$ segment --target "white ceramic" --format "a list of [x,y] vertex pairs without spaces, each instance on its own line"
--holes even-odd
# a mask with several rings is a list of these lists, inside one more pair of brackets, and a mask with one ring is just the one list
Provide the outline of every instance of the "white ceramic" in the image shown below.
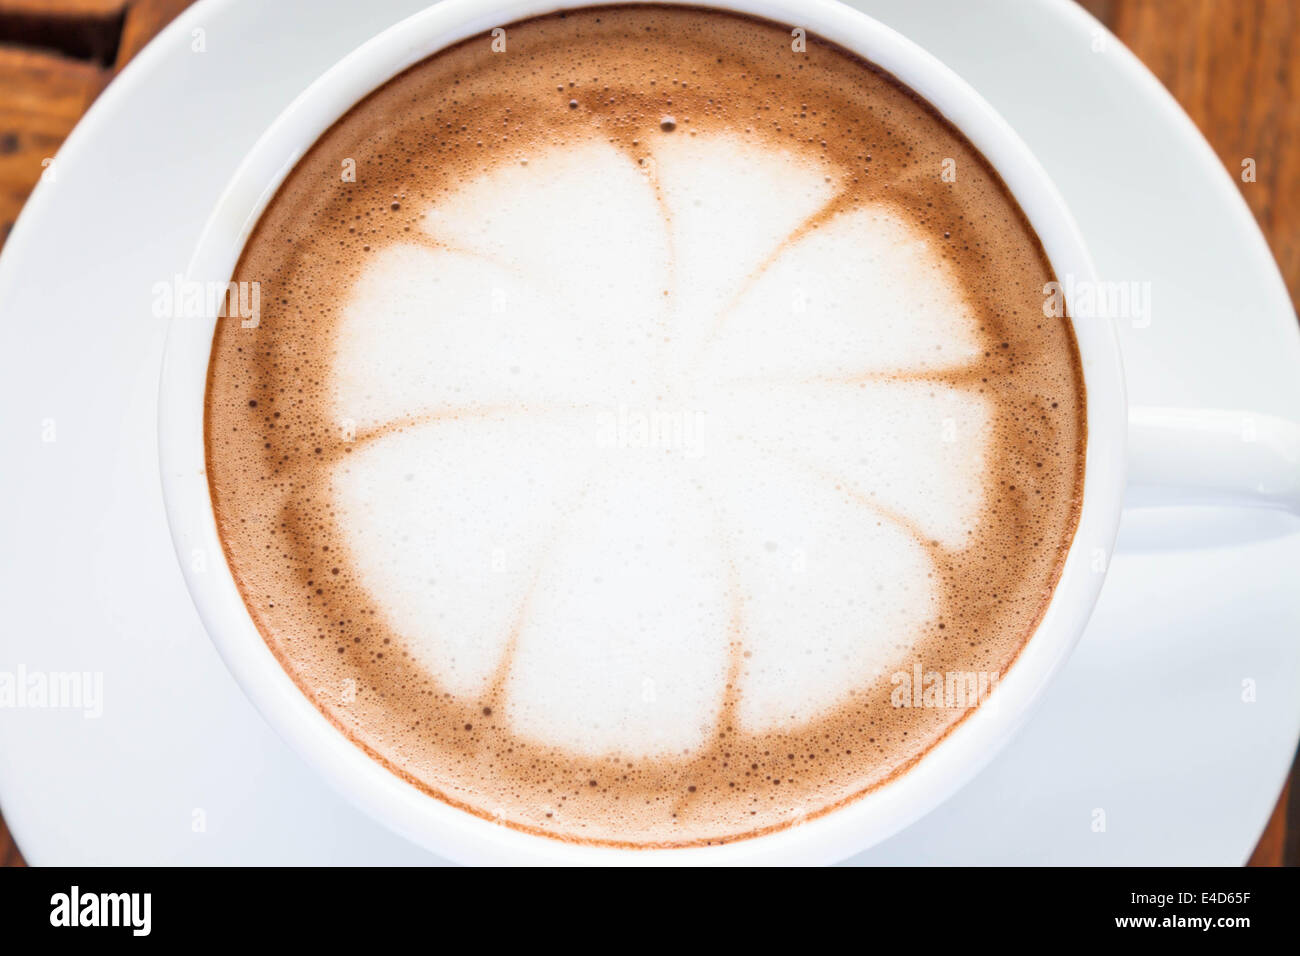
[[[229,668],[268,721],[344,794],[385,824],[440,853],[467,862],[801,863],[834,861],[878,841],[925,813],[968,779],[1009,738],[1080,635],[1094,604],[1112,546],[1123,500],[1128,415],[1115,331],[1103,321],[1078,321],[1075,326],[1088,386],[1089,433],[1083,514],[1062,578],[1038,631],[1000,686],[994,706],[979,709],[903,777],[842,809],[795,828],[722,847],[641,852],[574,846],[487,823],[422,794],[368,759],[322,717],[278,666],[248,616],[232,578],[220,560],[201,573],[194,570],[193,554],[221,555],[203,470],[202,397],[214,319],[173,322],[166,349],[159,412],[159,443],[164,492],[173,538],[200,615]],[[451,43],[527,16],[583,3],[446,0],[377,37],[341,62],[291,105],[253,149],[213,213],[191,264],[189,278],[203,281],[228,279],[244,240],[282,179],[320,133],[357,100],[401,70]],[[928,54],[880,24],[830,0],[729,0],[711,5],[751,12],[832,38],[895,74],[953,121],[1000,172],[1034,225],[1058,275],[1089,281],[1095,274],[1069,213],[1038,163],[1007,125],[963,82]],[[1180,500],[1228,498],[1294,506],[1300,430],[1278,419],[1241,413],[1150,410],[1134,415],[1143,445],[1136,478],[1157,495],[1178,490]]]

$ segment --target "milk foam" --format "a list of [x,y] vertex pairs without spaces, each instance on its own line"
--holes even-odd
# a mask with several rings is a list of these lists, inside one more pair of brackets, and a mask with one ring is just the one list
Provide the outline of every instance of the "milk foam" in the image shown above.
[[1043,286],[1054,277],[1035,235],[995,173],[965,139],[894,79],[814,36],[796,52],[787,26],[697,8],[644,5],[595,8],[508,25],[505,54],[484,34],[421,62],[351,110],[302,158],[260,220],[232,277],[263,289],[260,325],[220,324],[214,340],[206,407],[207,468],[218,529],[249,612],[277,659],[319,711],[376,761],[437,799],[508,826],[569,840],[637,846],[703,844],[745,838],[832,810],[903,773],[970,712],[896,702],[899,673],[1005,673],[1031,635],[1056,581],[1077,520],[1086,429],[1082,378],[1070,325],[1042,316]]
[[[837,191],[825,166],[747,150],[736,138],[675,132],[655,138],[638,158],[597,141],[556,146],[477,178],[431,204],[419,217],[428,242],[391,245],[361,272],[344,313],[333,389],[335,416],[379,431],[336,467],[336,504],[354,567],[419,661],[451,692],[476,697],[504,672],[507,719],[519,735],[589,756],[688,754],[709,742],[733,679],[741,728],[757,733],[814,719],[899,663],[937,611],[929,544],[961,549],[974,529],[987,489],[988,403],[972,390],[897,378],[966,362],[976,353],[977,321],[951,271],[922,233],[880,204],[821,218]],[[622,409],[696,424],[693,442],[677,447],[602,442],[601,419]]]

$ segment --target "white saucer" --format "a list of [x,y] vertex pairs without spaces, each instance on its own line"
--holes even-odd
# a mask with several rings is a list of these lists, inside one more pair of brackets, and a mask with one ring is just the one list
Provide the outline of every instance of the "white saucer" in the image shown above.
[[[206,0],[184,14],[108,88],[56,158],[54,181],[41,184],[0,258],[0,448],[0,596],[6,623],[0,641],[0,671],[102,671],[104,716],[88,720],[75,710],[0,709],[0,805],[23,854],[34,864],[267,863],[440,863],[372,822],[324,787],[266,726],[227,674],[200,626],[175,564],[160,502],[154,430],[163,321],[150,316],[151,287],[183,270],[205,216],[246,148],[299,90],[360,41],[426,4],[426,0]],[[1102,600],[1084,641],[1026,729],[987,770],[943,807],[855,863],[1242,863],[1271,812],[1300,735],[1300,596],[1300,523],[1274,514],[1177,512],[1127,517]],[[962,0],[866,0],[858,4],[929,48],[980,89],[1034,147],[1076,212],[1105,277],[1153,283],[1154,320],[1148,329],[1121,329],[1135,403],[1240,408],[1296,417],[1300,407],[1300,333],[1277,269],[1234,184],[1191,124],[1152,77],[1112,39],[1105,53],[1092,51],[1095,23],[1067,0],[1015,3]],[[1242,702],[1247,680],[1255,682],[1255,703]],[[191,50],[201,28],[206,52]]]

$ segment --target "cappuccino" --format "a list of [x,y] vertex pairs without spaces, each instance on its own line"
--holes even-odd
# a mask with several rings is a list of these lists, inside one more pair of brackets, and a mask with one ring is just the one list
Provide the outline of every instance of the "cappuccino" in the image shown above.
[[564,840],[646,847],[722,843],[771,831],[832,810],[901,775],[990,694],[1038,626],[1078,523],[1086,432],[1082,370],[1068,320],[1044,315],[1044,286],[1056,280],[1035,233],[993,169],[958,131],[892,76],[829,42],[783,25],[695,6],[599,6],[508,25],[433,55],[368,96],[325,133],[286,179],[250,238],[232,279],[261,287],[259,323],[218,323],[205,398],[208,481],[227,561],[266,644],[315,707],[375,760],[434,797],[492,821]]

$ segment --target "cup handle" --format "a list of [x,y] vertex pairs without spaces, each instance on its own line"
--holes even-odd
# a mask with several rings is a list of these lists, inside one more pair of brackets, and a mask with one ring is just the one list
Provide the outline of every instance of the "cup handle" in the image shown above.
[[1282,510],[1300,515],[1300,424],[1270,415],[1250,412],[1164,407],[1132,407],[1129,414],[1129,486],[1125,504],[1138,507],[1189,505],[1252,506]]

